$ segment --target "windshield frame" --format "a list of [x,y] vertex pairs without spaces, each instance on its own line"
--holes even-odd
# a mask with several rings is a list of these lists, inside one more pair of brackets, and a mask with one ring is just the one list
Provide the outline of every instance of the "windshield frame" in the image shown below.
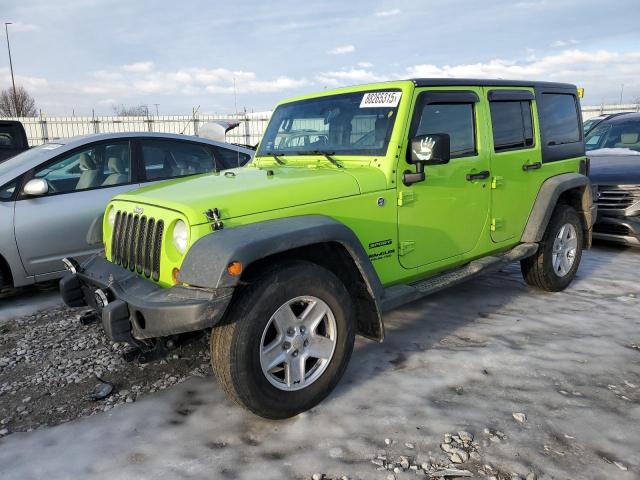
[[[275,154],[281,157],[308,156],[327,154],[354,157],[386,156],[393,133],[395,128],[399,110],[405,93],[401,88],[396,87],[382,88],[384,87],[374,88],[312,97],[279,104],[274,111],[257,150],[255,157],[271,157]],[[385,138],[380,148],[363,148],[339,149],[327,144],[323,149],[316,145],[308,149],[294,150],[266,148],[270,134],[274,141],[280,132],[281,121],[277,121],[278,112],[282,109],[297,105],[326,101],[347,96],[363,96],[368,93],[376,93],[379,92],[395,92],[401,95],[396,107],[382,107],[394,112],[390,119]],[[371,134],[372,130],[364,134],[361,138]],[[323,132],[306,132],[311,135]],[[352,144],[352,146],[356,143],[359,139]]]

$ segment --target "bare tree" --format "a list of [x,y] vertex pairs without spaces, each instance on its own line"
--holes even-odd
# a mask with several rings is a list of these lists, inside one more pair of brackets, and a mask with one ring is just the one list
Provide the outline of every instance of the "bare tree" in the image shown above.
[[116,105],[118,106],[113,106],[113,110],[116,116],[148,116],[148,105],[129,106],[121,105]]
[[12,88],[3,89],[0,93],[0,116],[13,117],[23,117],[36,116],[37,112],[34,99],[23,86],[16,87],[15,96]]

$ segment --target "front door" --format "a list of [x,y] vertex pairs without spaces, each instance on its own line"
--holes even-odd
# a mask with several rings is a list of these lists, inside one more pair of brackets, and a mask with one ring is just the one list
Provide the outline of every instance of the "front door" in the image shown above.
[[86,240],[87,233],[94,219],[101,215],[112,197],[137,187],[131,180],[129,141],[118,140],[92,145],[69,153],[35,169],[32,177],[45,179],[49,186],[49,193],[36,198],[22,197],[16,201],[14,225],[16,240],[23,265],[29,275],[41,276],[63,270],[61,259],[68,256],[81,260],[100,249],[101,245],[89,245]]
[[398,219],[400,264],[406,268],[413,268],[464,255],[476,246],[487,221],[490,199],[489,145],[486,124],[487,114],[485,103],[481,101],[483,89],[470,87],[437,88],[419,89],[415,93],[412,119],[407,140],[417,135],[445,133],[450,136],[451,159],[448,164],[425,167],[426,180],[409,186],[402,185],[402,173],[406,170],[414,171],[416,167],[406,163],[406,148],[401,152],[398,171],[399,198]]

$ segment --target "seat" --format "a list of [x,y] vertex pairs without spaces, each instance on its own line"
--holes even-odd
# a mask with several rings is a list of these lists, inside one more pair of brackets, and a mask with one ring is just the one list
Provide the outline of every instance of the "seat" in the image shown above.
[[621,134],[620,142],[614,145],[615,148],[625,148],[633,150],[640,151],[640,134],[635,132],[629,132]]
[[109,157],[107,164],[109,174],[102,184],[103,186],[123,184],[129,181],[126,162],[122,158],[114,157]]
[[92,188],[98,185],[99,181],[99,174],[94,161],[87,153],[81,153],[79,156],[79,165],[81,172],[80,177],[76,185],[75,189],[80,190]]

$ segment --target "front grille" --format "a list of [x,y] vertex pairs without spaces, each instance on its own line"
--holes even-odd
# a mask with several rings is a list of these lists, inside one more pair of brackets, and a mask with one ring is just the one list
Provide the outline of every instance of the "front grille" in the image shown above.
[[164,229],[164,221],[119,211],[116,214],[112,237],[112,259],[113,263],[120,265],[154,280],[158,282],[160,275],[160,259],[162,240]]
[[600,208],[607,209],[626,209],[635,203],[640,201],[640,186],[615,186],[601,185],[598,189],[598,196],[597,203]]
[[623,225],[604,223],[594,225],[594,232],[606,234],[623,236],[627,236],[631,235],[629,228]]

